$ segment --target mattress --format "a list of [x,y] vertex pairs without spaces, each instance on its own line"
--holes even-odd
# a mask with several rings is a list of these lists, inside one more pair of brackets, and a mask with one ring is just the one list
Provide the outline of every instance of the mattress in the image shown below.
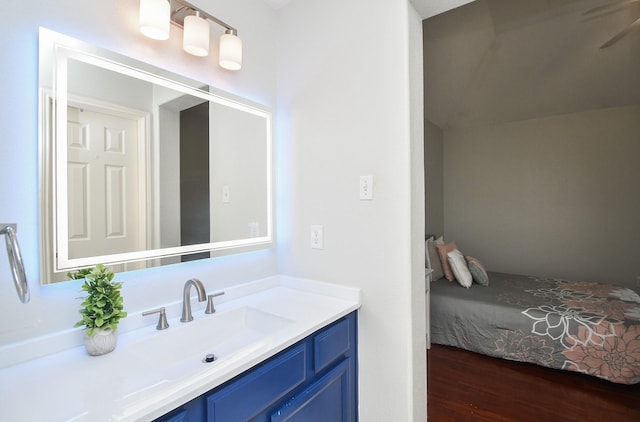
[[578,372],[602,378],[616,383],[633,384],[640,382],[640,296],[630,289],[608,284],[535,277],[489,272],[489,286],[474,285],[468,289],[442,278],[431,283],[431,300],[430,304],[431,338],[433,343],[453,346],[499,358],[532,363],[547,367]]

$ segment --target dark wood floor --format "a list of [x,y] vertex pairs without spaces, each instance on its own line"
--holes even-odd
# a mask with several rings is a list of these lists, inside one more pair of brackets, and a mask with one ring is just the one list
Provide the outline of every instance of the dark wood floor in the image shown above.
[[545,368],[530,364],[513,362],[489,357],[447,346],[433,345],[428,354],[428,418],[430,422],[467,421],[570,422],[574,421],[587,422],[636,422],[640,421],[640,383],[630,386],[617,384],[580,374]]

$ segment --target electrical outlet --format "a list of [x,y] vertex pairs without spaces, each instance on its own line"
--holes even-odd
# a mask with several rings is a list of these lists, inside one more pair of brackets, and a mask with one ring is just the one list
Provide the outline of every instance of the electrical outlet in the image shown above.
[[323,249],[323,226],[321,225],[312,225],[311,228],[311,233],[310,244],[312,249]]

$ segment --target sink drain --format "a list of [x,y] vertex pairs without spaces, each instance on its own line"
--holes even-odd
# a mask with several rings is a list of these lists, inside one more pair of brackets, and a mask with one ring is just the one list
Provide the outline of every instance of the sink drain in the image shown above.
[[210,363],[215,361],[216,360],[216,356],[213,354],[208,354],[203,358],[202,362],[205,363]]

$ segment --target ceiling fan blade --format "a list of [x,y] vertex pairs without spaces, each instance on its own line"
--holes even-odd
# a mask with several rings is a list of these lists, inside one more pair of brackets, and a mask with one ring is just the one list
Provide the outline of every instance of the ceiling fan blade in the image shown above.
[[611,3],[601,6],[595,7],[586,11],[582,13],[583,17],[585,15],[597,13],[606,11],[609,9],[613,9],[613,8],[625,6],[640,1],[640,0],[626,0],[626,1]]
[[636,27],[640,26],[640,18],[638,18],[632,23],[623,30],[620,32],[599,47],[602,49],[609,47],[617,42],[625,36],[632,30]]

